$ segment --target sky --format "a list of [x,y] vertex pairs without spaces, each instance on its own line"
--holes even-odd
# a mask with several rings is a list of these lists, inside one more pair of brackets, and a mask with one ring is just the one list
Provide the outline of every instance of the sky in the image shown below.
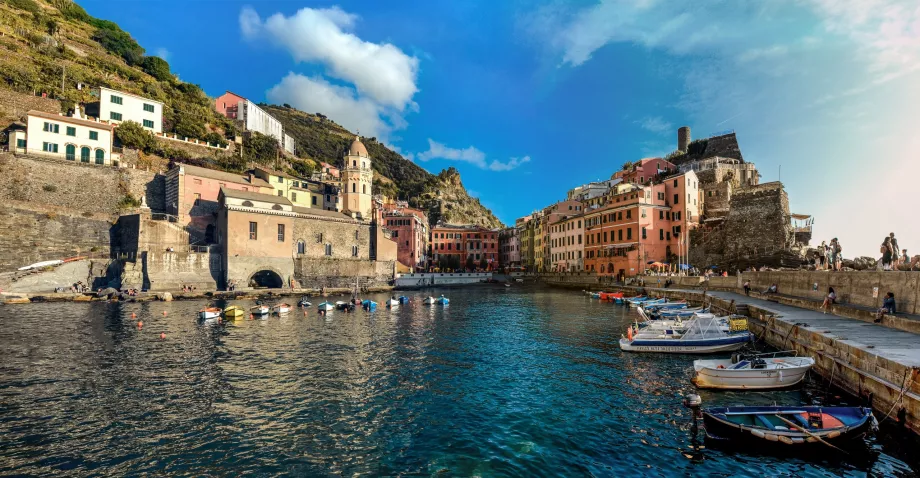
[[690,126],[694,139],[734,129],[746,159],[757,164],[764,182],[781,179],[790,198],[791,212],[815,215],[814,244],[838,236],[846,256],[877,255],[883,237],[893,231],[911,255],[920,253],[920,222],[912,211],[920,175],[920,2],[913,0],[771,0],[499,1],[430,2],[165,0],[120,2],[116,10],[108,0],[80,1],[91,15],[115,21],[151,53],[164,57],[181,79],[201,85],[211,97],[230,90],[254,100],[289,104],[305,111],[322,113],[364,136],[374,136],[433,174],[452,165],[460,171],[465,187],[505,223],[564,198],[569,188],[608,177],[626,162],[674,151],[678,126]]

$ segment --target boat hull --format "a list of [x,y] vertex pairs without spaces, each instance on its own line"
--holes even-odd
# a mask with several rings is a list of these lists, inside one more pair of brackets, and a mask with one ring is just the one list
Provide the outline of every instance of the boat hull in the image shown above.
[[199,318],[203,320],[215,319],[220,317],[221,313],[219,310],[213,311],[215,310],[204,310],[199,312]]
[[318,305],[318,310],[321,311],[330,311],[334,310],[334,306],[331,304],[325,303]]
[[256,307],[258,308],[254,308],[250,309],[250,312],[254,315],[267,315],[270,313],[270,309],[267,307]]
[[734,370],[729,368],[703,367],[697,370],[693,382],[698,388],[729,389],[773,389],[790,387],[798,384],[802,381],[814,362],[810,364],[785,368],[761,369],[748,369]]
[[[826,446],[821,440],[839,447],[851,442],[863,439],[877,428],[877,423],[870,410],[863,408],[835,407],[731,407],[702,409],[703,422],[707,435],[711,438],[736,442],[756,443],[760,445],[793,446],[815,446],[826,450]],[[785,429],[768,428],[763,426],[740,425],[729,420],[725,413],[743,413],[747,411],[766,416],[778,414],[802,427],[791,413],[782,411],[790,408],[807,413],[822,413],[839,417],[842,410],[846,409],[847,414],[853,414],[852,420],[833,428],[807,428],[808,434],[795,427],[784,427]]]
[[235,306],[231,306],[224,310],[224,316],[228,318],[236,318],[243,317],[244,313],[243,309]]
[[637,352],[692,354],[703,354],[732,351],[742,348],[752,337],[748,334],[716,339],[694,340],[664,339],[635,339],[631,341],[625,338],[618,342],[622,351]]

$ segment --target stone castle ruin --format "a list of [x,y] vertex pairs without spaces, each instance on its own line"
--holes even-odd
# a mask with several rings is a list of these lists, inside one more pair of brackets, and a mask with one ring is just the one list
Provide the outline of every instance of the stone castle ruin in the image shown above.
[[745,161],[734,131],[718,133],[708,138],[691,141],[690,128],[685,126],[678,130],[678,149],[665,158],[677,166],[681,172],[694,171],[699,179],[702,205],[700,227],[690,232],[690,263],[697,266],[716,266],[729,269],[766,266],[773,267],[800,267],[804,262],[803,250],[810,239],[810,227],[794,227],[793,218],[803,219],[809,216],[791,214],[787,195],[781,182],[760,183],[760,175],[754,163]]

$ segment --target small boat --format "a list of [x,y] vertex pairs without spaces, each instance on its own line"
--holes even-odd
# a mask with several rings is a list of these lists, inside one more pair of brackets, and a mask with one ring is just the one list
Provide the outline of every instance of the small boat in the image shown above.
[[22,271],[34,269],[51,266],[62,264],[65,261],[59,260],[48,260],[50,261],[45,261],[34,263],[30,265],[25,266],[18,268],[18,271]]
[[613,301],[618,298],[623,298],[623,292],[599,292],[599,299],[607,301]]
[[244,309],[241,307],[236,305],[232,305],[224,309],[223,314],[225,318],[236,318],[243,317],[244,313]]
[[642,303],[651,299],[645,296],[635,296],[637,297],[627,298],[623,299],[630,305],[637,305]]
[[334,310],[335,306],[332,304],[328,302],[323,302],[318,305],[318,310],[320,311],[324,311],[326,312]]
[[288,314],[291,309],[290,305],[286,303],[280,303],[272,306],[270,311],[274,314],[281,315]]
[[437,300],[436,298],[437,303],[441,305],[448,305],[450,300],[443,295],[441,295]]
[[698,388],[736,389],[767,389],[789,387],[800,383],[804,378],[808,370],[816,363],[812,357],[778,357],[774,354],[760,354],[740,357],[736,355],[731,359],[711,360],[694,360],[694,369],[696,374],[692,381]]
[[299,308],[300,307],[308,307],[312,306],[311,302],[309,300],[308,301],[306,296],[303,296],[298,303]]
[[398,306],[400,303],[400,301],[394,298],[390,298],[385,302],[386,306],[391,308],[394,307]]
[[861,407],[779,406],[732,406],[701,409],[707,435],[719,439],[744,440],[762,444],[769,442],[788,445],[838,446],[847,442],[860,439],[877,430],[878,424],[870,409]]
[[588,294],[591,298],[598,299],[600,299],[600,293],[592,292]]
[[423,304],[428,305],[433,305],[436,303],[436,299],[434,297],[428,296],[430,297],[426,297],[423,301]]
[[506,283],[503,285],[507,288],[509,288],[512,286],[508,283]]
[[336,300],[335,305],[336,310],[343,310],[347,309],[349,304],[348,302],[341,301],[337,301]]
[[409,298],[405,296],[401,296],[397,298],[400,304],[408,304],[409,302]]
[[260,303],[256,303],[258,304],[250,308],[250,313],[255,316],[269,315],[270,311],[270,307]]
[[369,300],[366,300],[362,301],[361,306],[364,310],[369,311],[375,311],[377,307],[377,303],[375,301]]
[[517,278],[516,277],[515,282],[522,283],[524,282],[524,279],[520,278]]
[[219,318],[222,312],[220,308],[214,307],[206,307],[198,312],[199,319],[205,320]]
[[639,352],[686,353],[712,353],[738,350],[752,340],[752,334],[748,331],[745,323],[742,331],[740,324],[725,331],[719,317],[699,317],[688,322],[687,330],[657,330],[641,331],[634,335],[632,327],[628,328],[628,336],[620,339],[619,344],[622,351]]

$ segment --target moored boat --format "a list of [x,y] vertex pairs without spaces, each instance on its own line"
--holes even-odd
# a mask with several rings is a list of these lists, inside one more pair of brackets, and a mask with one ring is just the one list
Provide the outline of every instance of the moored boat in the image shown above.
[[436,303],[436,299],[434,297],[428,296],[430,297],[426,297],[423,301],[423,304],[428,305],[433,305]]
[[713,438],[751,441],[762,444],[773,443],[791,445],[839,446],[850,440],[858,440],[875,431],[878,425],[870,409],[861,407],[779,406],[733,406],[701,409],[704,424],[707,434]]
[[337,301],[336,300],[335,305],[336,310],[344,310],[348,308],[349,303],[344,301]]
[[256,305],[250,308],[250,313],[255,316],[268,315],[270,312],[270,308],[264,304],[258,303]]
[[281,315],[288,314],[291,309],[290,305],[286,303],[280,303],[272,306],[270,311],[274,314]]
[[377,303],[375,301],[369,300],[364,300],[361,304],[362,308],[367,311],[375,311],[377,307]]
[[203,320],[219,318],[222,312],[220,308],[214,307],[205,307],[198,312],[198,317]]
[[611,301],[624,297],[622,292],[600,292],[598,297],[600,300]]
[[235,305],[231,305],[224,309],[223,314],[225,318],[238,318],[244,316],[244,310],[241,306]]
[[400,304],[408,304],[409,302],[409,298],[405,296],[399,296],[397,300],[398,300]]
[[318,305],[318,310],[320,311],[329,312],[327,311],[331,311],[336,307],[331,303],[327,302],[323,302]]
[[436,298],[437,303],[441,305],[448,305],[449,303],[449,299],[447,298],[442,294],[437,300]]
[[694,360],[694,369],[696,373],[693,382],[697,387],[704,388],[733,389],[767,389],[789,387],[800,383],[804,378],[808,370],[816,363],[812,357],[778,357],[773,354],[763,354],[744,357],[735,356],[731,359],[709,360]]
[[303,296],[298,303],[299,308],[300,307],[308,307],[312,306],[311,302],[308,300],[306,296]]
[[619,346],[623,351],[638,352],[686,353],[712,353],[738,350],[752,340],[752,334],[747,330],[746,323],[743,330],[739,327],[730,327],[728,331],[724,330],[721,321],[715,317],[700,317],[688,322],[687,330],[655,330],[641,331],[634,336],[632,326],[628,330],[628,336],[620,339]]
[[395,307],[399,305],[400,303],[397,299],[393,298],[389,298],[385,303],[387,307]]

